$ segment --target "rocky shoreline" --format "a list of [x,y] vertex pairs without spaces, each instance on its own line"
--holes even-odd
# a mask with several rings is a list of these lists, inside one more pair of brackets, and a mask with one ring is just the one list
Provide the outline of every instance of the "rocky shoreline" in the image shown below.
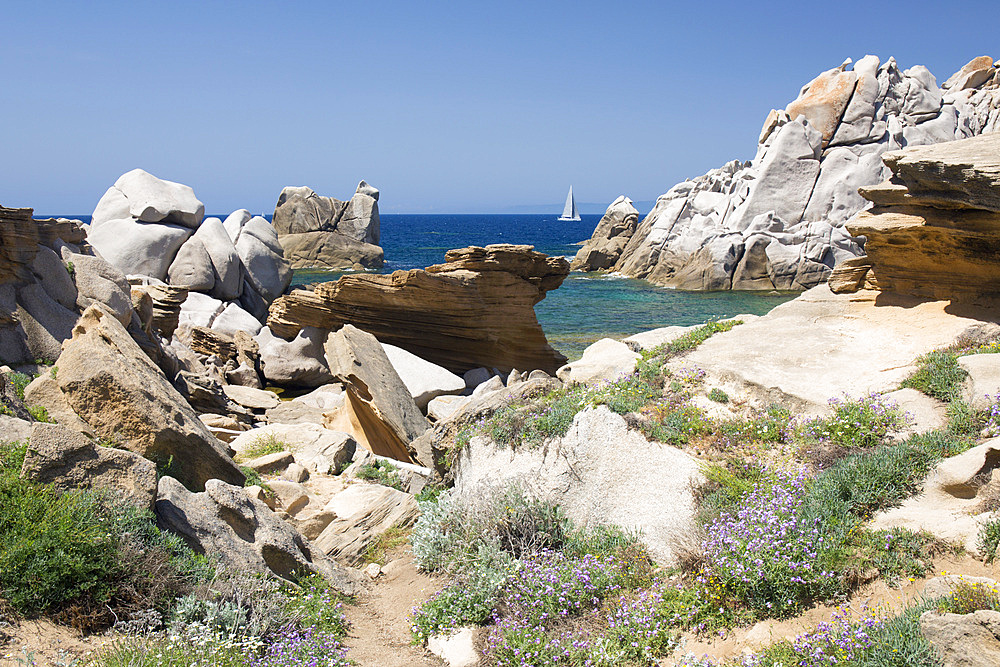
[[[507,664],[530,651],[539,661],[565,654],[568,636],[578,663],[608,654],[613,664],[710,664],[684,653],[700,641],[715,658],[735,664],[735,653],[709,641],[716,633],[743,633],[740,648],[777,661],[828,649],[818,630],[750,639],[828,602],[850,605],[871,641],[858,654],[904,637],[923,652],[917,664],[987,664],[1000,650],[993,628],[1000,617],[995,560],[1000,539],[1000,282],[996,281],[999,193],[994,61],[978,58],[938,89],[928,71],[868,59],[824,73],[764,125],[758,158],[673,189],[642,223],[627,197],[616,200],[572,266],[634,271],[654,281],[702,288],[811,288],[764,316],[661,329],[594,344],[573,364],[549,346],[532,310],[571,271],[568,262],[508,243],[449,250],[443,264],[387,275],[352,275],[308,289],[288,289],[295,262],[366,267],[380,262],[378,191],[363,181],[348,203],[320,196],[308,188],[284,188],[272,224],[245,211],[207,220],[193,189],[135,170],[124,175],[102,196],[89,227],[70,220],[32,220],[30,209],[0,209],[0,499],[0,559],[0,638],[23,619],[40,616],[114,638],[93,665],[115,652],[189,651],[186,660],[221,660],[226,650],[256,660],[324,633],[339,661],[352,640],[336,597],[362,603],[405,571],[436,579],[409,616],[379,620],[404,626],[420,647],[386,651],[385,664],[419,664],[426,646],[450,665]],[[873,614],[861,604],[867,587],[917,580],[928,600]],[[931,579],[944,551],[961,555],[959,574],[989,574],[993,579]],[[88,544],[111,544],[97,566]],[[697,238],[699,251],[689,253],[673,241]],[[11,565],[45,570],[14,578]],[[55,561],[83,579],[65,582]]]

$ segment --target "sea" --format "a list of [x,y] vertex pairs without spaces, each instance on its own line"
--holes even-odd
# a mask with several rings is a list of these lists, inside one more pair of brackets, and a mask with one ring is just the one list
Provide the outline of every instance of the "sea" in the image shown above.
[[[695,325],[744,313],[761,315],[797,295],[791,292],[687,291],[659,287],[643,281],[612,274],[572,272],[559,288],[550,292],[534,309],[551,345],[573,360],[578,359],[588,345],[602,338],[622,338],[645,330],[674,325]],[[449,249],[496,243],[527,244],[544,253],[573,259],[582,242],[590,237],[602,216],[584,214],[579,222],[558,221],[557,214],[382,214],[380,218],[381,244],[384,250],[385,264],[380,273],[424,267],[444,262],[445,252]],[[301,270],[296,272],[292,285],[305,285],[337,279],[346,272]],[[90,216],[68,215],[64,217],[90,222]]]

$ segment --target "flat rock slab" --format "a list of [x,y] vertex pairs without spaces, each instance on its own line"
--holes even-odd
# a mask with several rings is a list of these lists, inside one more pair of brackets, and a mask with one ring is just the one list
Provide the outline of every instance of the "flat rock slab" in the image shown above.
[[223,385],[223,391],[229,398],[244,407],[252,409],[261,409],[265,410],[277,407],[280,401],[277,395],[273,392],[240,385]]
[[835,295],[823,284],[778,307],[762,317],[713,336],[678,361],[677,365],[696,365],[713,378],[733,381],[746,387],[751,395],[765,402],[786,402],[803,411],[824,411],[829,398],[849,394],[855,397],[874,391],[893,392],[915,369],[914,361],[926,352],[951,345],[966,329],[992,319],[987,310],[954,306],[949,303],[869,292]]

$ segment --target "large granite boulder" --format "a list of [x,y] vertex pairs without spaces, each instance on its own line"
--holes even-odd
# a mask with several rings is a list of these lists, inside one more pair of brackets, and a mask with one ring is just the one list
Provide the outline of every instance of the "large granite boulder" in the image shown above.
[[55,488],[64,491],[80,488],[105,491],[115,499],[151,510],[156,496],[157,480],[156,466],[153,462],[129,451],[99,446],[82,434],[56,424],[36,423],[32,427],[29,444],[21,470],[21,477],[42,484],[52,484]]
[[331,426],[348,433],[373,453],[402,461],[415,461],[415,454],[410,447],[411,442],[422,435],[430,426],[426,420],[377,339],[371,334],[347,324],[328,337],[324,348],[331,372],[345,387],[346,404],[331,421]]
[[494,367],[506,373],[515,368],[524,371],[540,369],[553,374],[567,359],[549,345],[532,308],[549,290],[557,288],[569,273],[569,263],[562,257],[549,257],[526,246],[499,244],[447,251],[445,263],[422,270],[397,271],[390,275],[352,275],[317,285],[314,290],[296,290],[273,303],[267,325],[273,334],[289,339],[307,325],[332,331],[347,323],[374,334],[380,341],[399,347],[457,374],[479,367]]
[[398,374],[419,408],[425,412],[429,402],[435,397],[447,394],[459,394],[465,391],[466,385],[463,378],[435,364],[428,362],[401,348],[383,343],[382,347],[394,369]]
[[134,169],[121,176],[99,201],[92,217],[92,224],[95,228],[110,220],[130,218],[143,222],[174,224],[195,229],[202,221],[204,214],[204,206],[196,197],[193,190],[188,186],[160,179],[141,169]]
[[358,563],[365,552],[382,534],[393,527],[406,528],[412,526],[419,515],[417,503],[412,495],[386,486],[360,483],[352,485],[332,497],[326,507],[337,516],[315,540],[316,546],[332,557],[345,560],[350,563]]
[[929,609],[921,615],[919,621],[921,634],[930,642],[940,657],[942,667],[993,667],[1000,663],[1000,612],[986,609],[964,614],[944,613]]
[[244,483],[244,477],[228,454],[225,445],[215,438],[197,417],[191,407],[141,349],[117,320],[96,304],[84,311],[57,361],[58,371],[56,378],[70,408],[100,436],[121,440],[125,447],[151,460],[170,467],[171,472],[192,489],[203,489],[207,480],[215,478],[238,484]]
[[1000,297],[1000,134],[992,133],[957,141],[884,154],[883,159],[893,173],[883,184],[862,189],[861,194],[875,204],[871,210],[860,213],[846,225],[852,233],[867,237],[866,248],[880,290],[931,298],[971,301]]
[[378,190],[361,180],[354,196],[347,202],[319,195],[306,186],[284,188],[279,196],[273,218],[273,223],[286,257],[293,268],[349,269],[354,268],[377,268],[383,265],[383,253],[380,247],[380,222],[378,208]]
[[589,241],[580,250],[571,263],[571,270],[592,271],[611,269],[635,232],[638,222],[639,214],[631,199],[621,195],[610,204]]
[[241,261],[233,243],[219,219],[212,217],[204,220],[192,237],[182,245],[168,270],[169,284],[185,286],[192,290],[203,291],[216,298],[224,300],[230,300],[238,298],[241,292],[243,274]]
[[275,575],[288,579],[301,572],[319,573],[337,590],[349,596],[356,592],[358,579],[354,573],[328,559],[294,529],[279,518],[262,501],[251,498],[243,488],[227,484],[217,479],[209,480],[203,492],[193,493],[172,477],[165,476],[160,479],[155,509],[159,526],[180,536],[198,553],[219,557],[226,565],[241,570]]
[[88,235],[88,242],[99,252],[100,256],[128,275],[136,274],[149,276],[161,280],[166,280],[168,270],[177,252],[192,233],[192,229],[178,225],[143,222],[129,217],[106,221],[98,226],[92,225]]
[[255,338],[260,350],[260,362],[263,375],[270,383],[281,386],[290,386],[311,388],[323,386],[333,381],[324,353],[324,344],[329,332],[312,326],[308,326],[299,330],[290,341],[274,335],[268,327],[262,328]]
[[579,413],[565,436],[549,442],[547,447],[513,449],[499,446],[480,436],[475,437],[460,453],[454,466],[455,484],[453,493],[458,502],[475,503],[490,488],[502,489],[515,483],[558,504],[577,525],[613,524],[638,532],[655,559],[665,564],[676,564],[680,548],[696,546],[697,523],[693,487],[702,481],[698,461],[681,450],[650,442],[640,433],[629,429],[624,419],[602,405]]
[[758,139],[756,156],[749,162],[736,161],[670,188],[631,234],[626,228],[612,237],[603,224],[578,253],[575,267],[585,270],[606,269],[681,289],[806,289],[825,281],[836,264],[862,254],[862,239],[853,237],[843,225],[867,205],[857,188],[877,184],[889,175],[881,155],[901,148],[956,140],[1000,130],[1000,81],[990,58],[975,59],[941,89],[928,70],[920,65],[901,71],[892,58],[882,64],[876,56],[865,56],[851,70],[849,61],[816,77],[784,110],[771,110]]
[[261,217],[257,216],[243,223],[234,242],[236,251],[246,270],[247,278],[256,291],[269,303],[282,294],[292,281],[292,270],[285,258],[277,234],[271,224]]

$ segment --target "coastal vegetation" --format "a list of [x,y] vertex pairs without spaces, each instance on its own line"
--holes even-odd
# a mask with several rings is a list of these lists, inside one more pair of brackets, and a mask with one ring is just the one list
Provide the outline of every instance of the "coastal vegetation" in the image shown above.
[[[789,618],[818,603],[845,603],[859,586],[876,579],[899,581],[927,575],[936,554],[948,549],[928,534],[897,528],[878,530],[867,525],[873,514],[896,506],[914,494],[934,464],[975,444],[965,417],[955,410],[947,428],[901,438],[912,417],[879,393],[831,398],[826,417],[802,417],[777,404],[732,420],[713,418],[693,400],[705,377],[697,368],[666,363],[678,352],[691,349],[721,326],[712,323],[678,342],[645,353],[633,374],[595,387],[571,386],[532,400],[514,401],[459,431],[458,448],[478,435],[502,447],[533,447],[566,433],[578,411],[604,404],[652,438],[681,448],[694,444],[704,453],[702,471],[707,482],[698,492],[700,543],[676,568],[656,568],[637,537],[612,526],[577,528],[553,505],[516,486],[473,501],[446,492],[421,504],[422,514],[411,536],[415,560],[426,571],[446,573],[452,581],[438,595],[412,611],[411,628],[415,643],[469,624],[487,626],[484,650],[491,665],[647,665],[674,652],[686,635],[711,636],[762,620]],[[854,615],[844,606],[832,619],[792,641],[780,642],[737,664],[744,665],[939,665],[916,620],[929,602],[894,614],[878,608]],[[991,523],[984,545],[1000,541],[1000,529]],[[715,663],[692,657],[678,664],[707,666]]]

